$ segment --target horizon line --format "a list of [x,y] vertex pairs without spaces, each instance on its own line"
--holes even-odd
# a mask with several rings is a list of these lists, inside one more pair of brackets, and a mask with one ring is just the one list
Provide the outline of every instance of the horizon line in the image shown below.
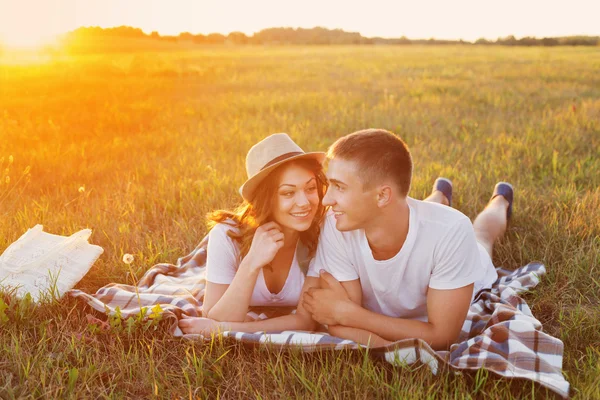
[[193,35],[202,35],[207,36],[211,34],[219,34],[227,36],[233,33],[242,33],[249,37],[254,35],[262,31],[270,29],[292,29],[297,30],[302,29],[309,30],[318,28],[332,31],[339,30],[348,33],[357,33],[366,38],[398,39],[405,38],[411,40],[428,40],[432,39],[446,41],[461,41],[473,42],[480,39],[491,40],[504,39],[512,36],[516,39],[529,38],[537,38],[535,39],[550,38],[583,37],[596,37],[600,38],[600,32],[595,34],[579,33],[559,36],[545,35],[538,35],[532,36],[528,35],[520,36],[509,34],[492,38],[484,36],[479,36],[475,39],[465,39],[460,37],[448,38],[441,38],[432,36],[428,37],[415,37],[411,38],[406,35],[394,36],[382,36],[378,35],[372,36],[366,36],[359,31],[351,30],[346,30],[343,28],[330,28],[320,25],[316,25],[309,28],[301,26],[273,26],[260,29],[251,33],[240,30],[235,30],[227,32],[210,32],[206,33],[200,32],[192,32],[187,30],[181,31],[175,34],[161,32],[158,30],[152,30],[148,31],[143,28],[130,25],[114,25],[110,26],[90,25],[83,25],[65,32],[57,34],[57,36],[70,33],[82,28],[92,28],[111,29],[123,27],[127,27],[141,30],[144,34],[149,35],[156,31],[161,36],[172,36],[176,37],[184,33],[189,33]]

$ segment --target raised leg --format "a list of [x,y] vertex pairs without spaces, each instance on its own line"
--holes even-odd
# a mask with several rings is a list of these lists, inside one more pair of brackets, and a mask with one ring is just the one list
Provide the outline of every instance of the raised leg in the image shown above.
[[433,202],[449,206],[451,206],[452,196],[452,183],[449,179],[440,177],[441,178],[437,178],[433,186],[432,193],[423,201]]
[[[484,247],[492,257],[493,247],[498,239],[503,236],[506,231],[508,223],[508,211],[512,201],[512,186],[505,183],[501,183],[496,186],[493,196],[484,209],[476,218],[473,225],[477,239]],[[498,190],[499,187],[505,191]],[[499,185],[509,185],[502,187]],[[510,189],[510,196],[508,191]]]

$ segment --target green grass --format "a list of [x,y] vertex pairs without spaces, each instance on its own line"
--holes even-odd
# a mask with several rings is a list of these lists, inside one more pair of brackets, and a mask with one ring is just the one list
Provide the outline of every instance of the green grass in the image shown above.
[[[508,234],[495,249],[494,264],[512,269],[534,260],[544,261],[549,273],[526,299],[545,330],[565,342],[564,371],[576,399],[600,398],[600,65],[600,53],[594,48],[546,48],[367,46],[361,47],[216,47],[185,51],[64,57],[56,55],[39,64],[0,63],[0,160],[0,252],[37,222],[53,233],[68,234],[89,226],[94,232],[91,241],[106,250],[78,287],[91,293],[109,282],[134,282],[128,268],[121,260],[124,253],[134,253],[133,273],[139,278],[148,267],[159,262],[172,262],[192,249],[206,232],[204,216],[208,210],[233,206],[238,201],[237,188],[244,180],[244,156],[251,145],[270,133],[287,132],[306,150],[323,150],[339,136],[370,126],[392,130],[408,142],[416,164],[411,196],[423,199],[439,174],[451,178],[455,186],[455,206],[473,219],[486,203],[496,180],[508,180],[517,187],[514,215]],[[218,340],[208,344],[172,339],[158,326],[99,333],[84,317],[91,311],[69,297],[37,309],[5,295],[2,300],[8,307],[0,321],[0,397],[158,397],[475,398],[540,397],[551,393],[528,382],[499,379],[487,372],[460,375],[444,370],[435,378],[424,367],[396,368],[360,353],[303,354],[251,349]]]

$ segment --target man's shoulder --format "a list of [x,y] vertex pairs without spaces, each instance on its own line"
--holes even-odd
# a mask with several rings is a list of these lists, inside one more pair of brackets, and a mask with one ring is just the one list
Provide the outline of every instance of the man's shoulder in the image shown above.
[[424,221],[450,225],[454,225],[456,222],[469,217],[454,208],[446,206],[442,204],[426,201],[414,199],[409,197],[408,200],[408,204],[416,209],[420,221]]
[[449,229],[464,221],[469,220],[467,216],[461,212],[453,208],[437,203],[430,202],[409,198],[408,202],[410,207],[415,209],[418,222],[422,226],[430,226],[436,229]]

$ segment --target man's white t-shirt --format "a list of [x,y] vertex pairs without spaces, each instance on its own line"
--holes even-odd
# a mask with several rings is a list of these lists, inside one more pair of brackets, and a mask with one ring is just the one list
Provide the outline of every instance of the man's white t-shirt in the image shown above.
[[[241,262],[240,251],[238,243],[227,235],[228,231],[238,229],[225,223],[219,223],[212,228],[209,234],[207,250],[206,273],[206,280],[213,283],[222,284],[231,284]],[[299,300],[305,278],[297,260],[298,252],[296,250],[285,284],[279,293],[271,293],[266,285],[262,269],[260,270],[249,305],[255,307],[262,306],[298,306]]]
[[410,211],[408,235],[400,251],[391,259],[379,261],[374,258],[363,229],[344,232],[337,231],[334,213],[327,214],[320,236],[316,256],[309,268],[308,276],[318,277],[320,269],[328,271],[339,281],[361,280],[363,307],[377,313],[389,316],[427,321],[426,299],[428,288],[444,290],[460,288],[475,282],[474,294],[490,285],[498,278],[489,254],[476,240],[472,224],[468,217],[456,210],[436,203],[421,201],[409,197],[407,201]]

